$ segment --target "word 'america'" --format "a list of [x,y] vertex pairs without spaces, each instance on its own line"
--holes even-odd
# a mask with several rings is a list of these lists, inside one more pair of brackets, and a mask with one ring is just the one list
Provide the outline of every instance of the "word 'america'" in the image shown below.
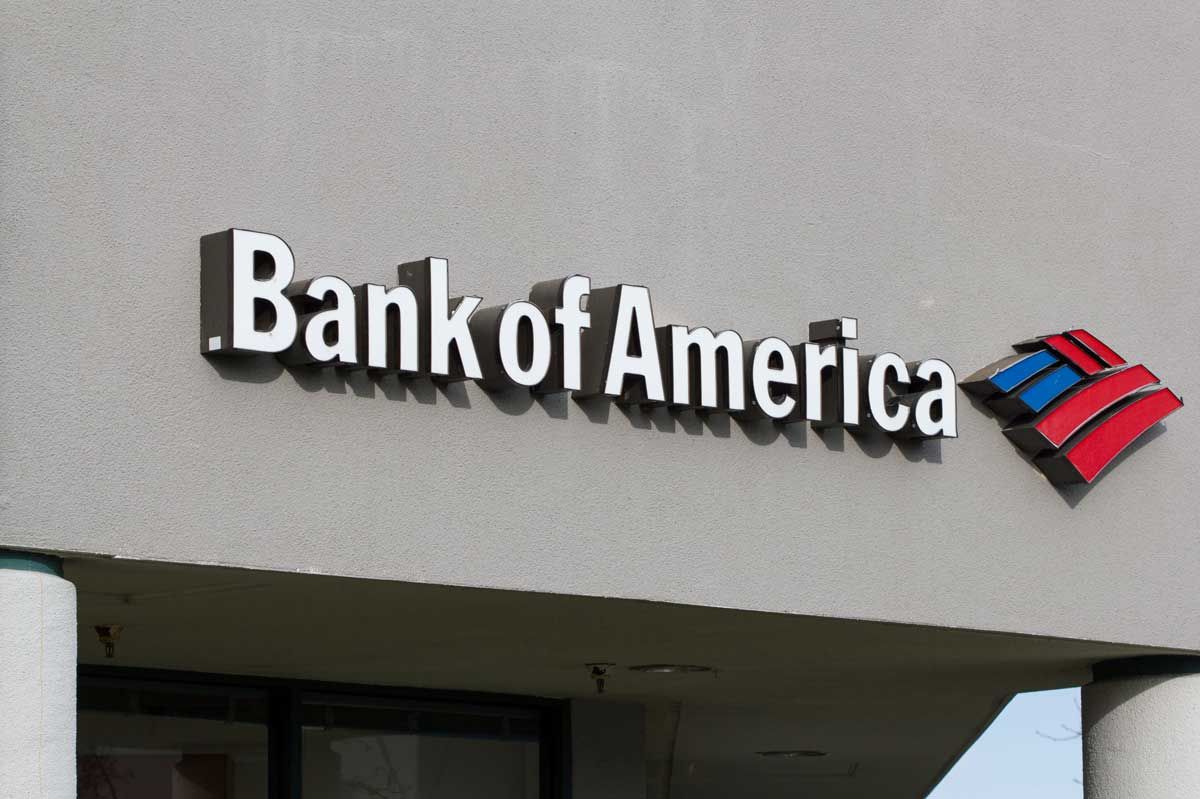
[[654,324],[649,290],[626,284],[593,289],[590,278],[580,275],[535,284],[526,300],[482,309],[479,296],[449,297],[447,260],[433,257],[399,265],[397,286],[370,283],[354,286],[330,274],[295,283],[295,256],[282,238],[267,233],[232,229],[201,238],[201,348],[205,354],[272,354],[288,365],[330,366],[444,381],[473,379],[494,392],[519,387],[541,394],[568,392],[579,398],[607,396],[620,403],[692,409],[788,423],[806,421],[817,427],[872,427],[906,439],[956,436],[955,376],[949,364],[936,358],[909,363],[893,353],[864,357],[848,343],[858,337],[857,320],[840,318],[810,324],[809,341],[795,346],[776,336],[746,341],[737,332]]

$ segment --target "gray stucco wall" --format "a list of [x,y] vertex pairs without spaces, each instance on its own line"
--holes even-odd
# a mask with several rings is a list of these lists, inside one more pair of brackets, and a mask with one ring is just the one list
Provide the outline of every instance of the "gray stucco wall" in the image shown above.
[[861,319],[861,349],[946,358],[964,376],[1028,336],[1084,324],[1188,398],[1196,395],[1200,145],[1195,4],[1142,8],[1089,2],[1042,4],[523,4],[434,2],[404,4],[163,4],[141,9],[10,3],[0,36],[0,545],[961,626],[1200,648],[1197,427],[1190,407],[1091,491],[1056,492],[1005,442],[996,423],[961,400],[960,439],[906,451],[842,437],[624,414],[620,409],[428,387],[375,386],[265,365],[219,366],[198,355],[198,237],[233,225],[269,231],[290,242],[302,277],[333,272],[353,281],[391,281],[396,263],[431,254],[450,257],[452,288],[498,302],[521,298],[535,281],[582,271],[598,286],[623,280],[652,288],[657,320],[802,339],[809,321],[844,314]]

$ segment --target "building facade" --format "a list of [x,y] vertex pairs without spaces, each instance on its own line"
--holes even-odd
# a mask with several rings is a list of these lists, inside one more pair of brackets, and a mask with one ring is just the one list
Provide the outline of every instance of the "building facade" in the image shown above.
[[0,452],[0,798],[324,799],[839,797],[926,795],[1015,692],[1082,685],[1088,798],[1190,796],[1200,791],[1200,504],[1195,489],[1200,430],[1178,399],[1194,396],[1200,148],[1197,17],[1193,6],[902,4],[158,3],[122,7],[12,3],[4,9],[0,131]]

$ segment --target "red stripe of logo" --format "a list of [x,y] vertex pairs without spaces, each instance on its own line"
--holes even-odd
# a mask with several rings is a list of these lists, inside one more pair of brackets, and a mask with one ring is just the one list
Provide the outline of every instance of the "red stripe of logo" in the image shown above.
[[1059,447],[1088,422],[1114,403],[1142,388],[1157,383],[1158,379],[1144,365],[1137,365],[1103,377],[1072,395],[1038,421],[1035,427],[1053,447]]
[[1087,375],[1091,375],[1103,370],[1105,366],[1098,359],[1066,337],[1065,335],[1055,334],[1043,339],[1046,345],[1078,368]]
[[1088,349],[1109,367],[1122,365],[1126,363],[1125,359],[1089,332],[1083,329],[1067,330],[1067,334]]
[[1182,400],[1168,388],[1161,388],[1128,405],[1101,423],[1067,452],[1065,456],[1084,481],[1089,483],[1118,455],[1142,433],[1182,406]]

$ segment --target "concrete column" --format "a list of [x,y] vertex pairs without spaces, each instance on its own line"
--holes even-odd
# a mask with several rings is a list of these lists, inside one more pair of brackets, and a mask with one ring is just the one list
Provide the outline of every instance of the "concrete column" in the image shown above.
[[1082,690],[1083,751],[1085,795],[1087,799],[1157,799],[1200,796],[1200,657],[1153,656],[1105,662],[1094,667],[1095,681]]
[[76,595],[74,585],[61,577],[61,560],[45,556],[0,550],[0,799],[76,799]]

